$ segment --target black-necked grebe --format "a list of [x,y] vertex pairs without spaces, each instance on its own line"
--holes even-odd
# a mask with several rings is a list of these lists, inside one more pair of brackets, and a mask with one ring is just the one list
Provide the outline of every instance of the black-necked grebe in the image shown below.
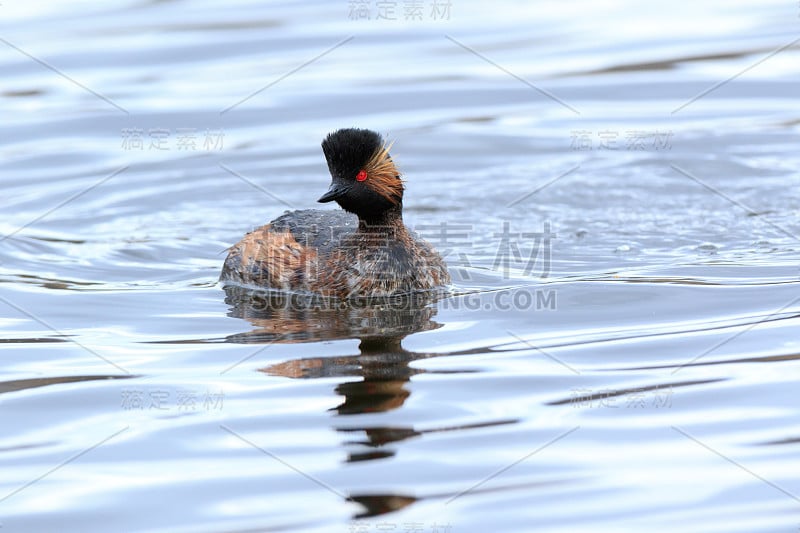
[[332,178],[330,189],[317,201],[325,203],[334,200],[346,211],[303,210],[285,213],[270,223],[249,233],[230,249],[222,270],[221,280],[268,288],[307,292],[336,297],[382,297],[429,290],[449,284],[450,278],[445,263],[432,246],[409,231],[402,220],[403,181],[381,136],[373,131],[364,129],[342,129],[328,135],[321,144]]

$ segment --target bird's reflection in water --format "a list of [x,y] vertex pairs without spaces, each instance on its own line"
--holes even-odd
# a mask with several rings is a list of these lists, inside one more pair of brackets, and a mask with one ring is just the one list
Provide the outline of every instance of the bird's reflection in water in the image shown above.
[[[401,407],[411,394],[406,385],[415,374],[432,371],[410,367],[411,362],[426,358],[468,354],[475,350],[445,353],[423,353],[406,351],[401,344],[402,339],[412,333],[436,329],[441,326],[434,321],[436,295],[416,295],[399,298],[345,302],[267,291],[253,291],[229,285],[226,290],[226,302],[233,307],[228,315],[248,320],[257,329],[228,337],[227,342],[246,343],[291,343],[360,338],[359,354],[334,357],[311,357],[286,361],[259,370],[270,375],[305,379],[339,377],[360,379],[340,382],[333,391],[345,399],[331,410],[342,416],[391,411]],[[517,420],[498,420],[475,424],[424,429],[405,426],[354,425],[355,419],[333,426],[336,431],[346,434],[347,463],[390,458],[398,452],[389,445],[429,433],[461,430],[513,423]],[[354,494],[349,497],[366,508],[357,518],[372,516],[396,510],[416,500],[408,495],[390,494]]]
[[[359,338],[359,354],[336,357],[313,357],[291,360],[261,369],[264,373],[292,378],[357,377],[362,379],[354,381],[346,381],[336,386],[335,392],[344,397],[344,402],[332,409],[341,415],[355,415],[363,413],[387,411],[401,407],[410,394],[405,385],[412,376],[423,371],[409,367],[410,362],[440,354],[413,353],[403,349],[401,340],[410,333],[435,329],[441,326],[433,321],[435,296],[417,295],[400,298],[348,302],[263,291],[255,292],[236,287],[226,287],[227,303],[233,306],[230,315],[246,319],[257,328],[252,331],[228,337],[229,342],[253,343],[276,342],[289,343]],[[371,444],[380,445],[398,440],[376,436]],[[373,428],[364,428],[369,434],[374,433]],[[403,428],[400,433],[416,432]]]
[[377,346],[384,340],[391,344],[395,338],[397,347],[402,338],[411,333],[434,329],[441,326],[431,320],[436,310],[430,305],[436,301],[435,295],[422,294],[391,298],[346,301],[296,294],[289,294],[272,291],[255,291],[233,286],[225,286],[226,303],[232,306],[228,316],[248,320],[257,330],[228,337],[227,342],[250,343],[279,342],[283,343],[304,342],[359,338]]

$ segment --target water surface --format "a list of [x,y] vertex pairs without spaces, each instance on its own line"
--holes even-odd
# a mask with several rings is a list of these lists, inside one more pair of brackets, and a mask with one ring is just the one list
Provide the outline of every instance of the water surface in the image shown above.
[[[396,4],[395,19],[357,18],[352,2],[307,3],[90,2],[0,5],[0,113],[0,176],[5,200],[0,225],[0,296],[2,335],[0,523],[4,531],[570,531],[790,532],[800,527],[800,422],[797,393],[800,294],[798,255],[799,6],[790,2],[703,2],[665,7],[634,2],[506,3],[452,2],[447,16],[426,1],[420,17]],[[445,253],[456,287],[448,298],[391,305],[300,306],[276,294],[253,294],[216,284],[225,250],[245,232],[293,208],[311,208],[330,180],[318,143],[330,130],[352,126],[375,128],[395,140],[393,152],[407,179],[405,221]]]

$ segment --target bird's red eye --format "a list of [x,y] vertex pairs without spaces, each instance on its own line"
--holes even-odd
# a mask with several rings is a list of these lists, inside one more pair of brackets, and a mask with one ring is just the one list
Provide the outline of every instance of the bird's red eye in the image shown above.
[[367,178],[367,172],[364,170],[360,170],[357,175],[356,178],[357,181],[362,182],[366,180]]

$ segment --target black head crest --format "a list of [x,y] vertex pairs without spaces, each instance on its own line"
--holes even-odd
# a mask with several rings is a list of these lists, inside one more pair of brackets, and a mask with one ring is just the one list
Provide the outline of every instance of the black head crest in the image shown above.
[[404,189],[400,174],[390,156],[383,139],[378,133],[365,129],[347,128],[331,133],[322,141],[322,147],[332,178],[331,189],[318,201],[323,202],[334,200],[344,209],[367,219],[377,219],[392,208],[401,206]]

